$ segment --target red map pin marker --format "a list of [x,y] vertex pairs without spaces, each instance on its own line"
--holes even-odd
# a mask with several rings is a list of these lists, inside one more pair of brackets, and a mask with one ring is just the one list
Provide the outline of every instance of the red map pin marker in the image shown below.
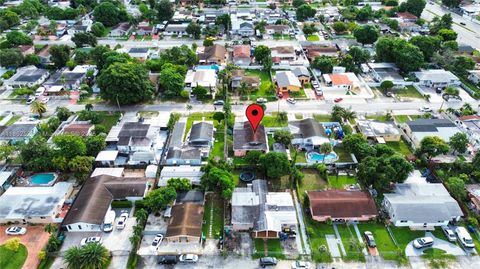
[[251,125],[254,132],[256,132],[256,130],[264,115],[263,107],[257,104],[251,104],[247,107],[246,112],[246,114],[247,118]]

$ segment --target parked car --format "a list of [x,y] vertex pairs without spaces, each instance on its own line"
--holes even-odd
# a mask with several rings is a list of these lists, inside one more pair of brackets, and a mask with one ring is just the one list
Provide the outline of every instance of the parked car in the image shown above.
[[45,88],[43,87],[39,87],[35,92],[35,97],[38,97],[44,95],[45,91]]
[[35,102],[36,98],[33,96],[29,96],[26,102],[27,105],[29,105],[33,103],[34,100]]
[[433,111],[430,107],[426,106],[422,106],[419,110],[421,111],[419,112],[433,112]]
[[418,238],[414,240],[413,245],[415,248],[419,249],[432,246],[434,242],[432,237],[421,237],[423,238]]
[[267,101],[267,99],[265,98],[257,98],[256,102],[260,104],[262,103],[266,103]]
[[368,246],[373,248],[376,247],[376,243],[374,238],[372,232],[368,231],[365,231],[364,234],[364,236],[366,240]]
[[11,226],[6,229],[5,232],[8,235],[24,235],[27,231],[28,230],[24,227],[16,226]]
[[295,104],[296,102],[297,101],[293,98],[287,98],[287,100],[286,101],[291,104]]
[[335,103],[339,103],[339,102],[343,101],[343,98],[335,98],[334,101]]
[[467,228],[461,227],[457,227],[455,230],[456,236],[457,234],[458,239],[463,246],[467,248],[474,248],[475,246],[475,245],[472,238],[466,229]]
[[277,259],[273,257],[262,257],[264,258],[260,258],[259,263],[262,268],[265,268],[267,266],[275,266],[277,263]]
[[152,244],[151,243],[152,248],[157,249],[159,247],[163,240],[164,236],[161,234],[156,234],[155,238],[153,239]]
[[224,101],[222,100],[216,100],[216,102],[215,100],[213,104],[216,105],[224,105]]
[[83,246],[90,243],[101,243],[102,241],[101,237],[86,237],[81,240],[80,245]]
[[46,104],[50,99],[50,97],[43,97],[41,100],[42,103]]
[[183,254],[185,255],[181,255],[179,259],[181,263],[182,262],[191,263],[196,263],[198,260],[198,255],[192,254]]
[[300,261],[294,261],[296,262],[292,262],[292,269],[309,269],[311,265],[310,262]]
[[163,256],[159,256],[157,262],[160,264],[176,264],[178,261],[178,257],[174,255],[161,255]]
[[465,26],[467,24],[464,22],[460,22],[461,25]]
[[120,229],[124,229],[126,225],[126,221],[127,221],[129,215],[127,214],[129,213],[122,213],[117,221],[117,223],[116,228],[122,230]]
[[447,226],[442,226],[442,230],[449,241],[453,242],[457,240],[457,239],[454,232]]

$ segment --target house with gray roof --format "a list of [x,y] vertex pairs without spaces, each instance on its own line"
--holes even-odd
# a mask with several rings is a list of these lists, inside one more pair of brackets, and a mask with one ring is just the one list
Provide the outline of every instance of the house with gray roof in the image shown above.
[[294,138],[292,140],[292,144],[299,149],[305,150],[309,150],[318,149],[322,143],[330,143],[330,140],[327,134],[324,126],[315,120],[311,118],[307,118],[302,120],[296,121],[291,121],[287,124],[290,131]]
[[266,154],[269,150],[267,136],[264,125],[261,125],[258,126],[255,132],[253,130],[250,123],[247,121],[245,122],[237,122],[234,124],[233,135],[233,144],[234,156],[241,157],[246,155],[248,151],[260,151]]
[[368,139],[371,139],[379,143],[382,143],[396,141],[401,141],[401,132],[397,127],[394,122],[383,122],[375,120],[366,119],[366,120],[356,120],[358,130]]
[[463,216],[463,212],[455,199],[451,197],[449,193],[442,183],[412,182],[408,183],[396,184],[394,192],[384,194],[383,205],[389,216],[392,223],[397,227],[426,228],[434,229],[434,227],[447,225],[451,222],[455,223]]
[[203,121],[199,122],[194,122],[184,140],[186,128],[186,123],[183,119],[176,123],[173,129],[168,151],[166,155],[165,162],[166,165],[201,165],[203,159],[207,158],[215,140],[213,138],[214,128],[212,123]]
[[435,88],[439,87],[444,88],[448,86],[454,85],[459,86],[461,83],[459,78],[451,72],[443,69],[433,69],[429,70],[423,70],[418,72],[414,72],[415,77],[420,85]]
[[9,126],[0,133],[0,141],[9,142],[14,144],[20,142],[28,142],[38,131],[37,127],[37,123],[31,122],[18,122]]
[[193,147],[210,148],[213,144],[213,140],[214,128],[212,123],[206,122],[199,122],[192,125],[188,139],[188,145]]
[[423,138],[429,136],[435,136],[439,137],[445,141],[445,142],[449,142],[450,138],[457,133],[462,132],[454,123],[447,119],[416,119],[418,120],[410,121],[406,122],[403,128],[405,133],[411,140],[414,146],[418,146]]
[[49,72],[45,69],[39,69],[34,66],[26,66],[21,68],[18,68],[16,73],[9,79],[4,81],[4,85],[9,89],[12,89],[26,87],[31,87],[35,85],[40,85],[49,77]]
[[310,73],[308,69],[304,66],[300,66],[293,69],[292,70],[293,73],[298,79],[301,83],[303,85],[310,82]]
[[254,180],[245,187],[238,187],[233,191],[231,204],[232,206],[231,223],[234,231],[252,231],[253,238],[274,239],[278,239],[281,233],[286,233],[295,236],[297,225],[297,218],[292,196],[289,192],[269,192],[266,180]]

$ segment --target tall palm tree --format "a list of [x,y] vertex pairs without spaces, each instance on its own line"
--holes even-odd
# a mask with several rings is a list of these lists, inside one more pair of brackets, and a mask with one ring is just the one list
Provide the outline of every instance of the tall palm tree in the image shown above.
[[320,153],[324,154],[323,155],[323,159],[322,163],[325,163],[325,156],[331,152],[333,148],[331,144],[332,143],[326,142],[320,145]]
[[356,112],[355,112],[350,109],[344,109],[342,114],[342,118],[344,122],[345,123],[351,120],[354,120],[356,117]]
[[445,97],[448,96],[454,96],[458,97],[459,96],[459,92],[458,88],[450,86],[448,86],[444,91],[442,95],[442,102],[441,106],[439,110],[442,110],[445,100]]
[[85,110],[90,111],[94,110],[93,109],[93,104],[92,104],[89,103],[85,105]]
[[342,120],[345,110],[346,109],[338,105],[334,105],[332,109],[332,111],[331,116],[333,120],[338,121],[342,121]]
[[90,269],[95,269],[104,268],[109,261],[111,255],[107,249],[103,245],[99,243],[89,243],[82,247],[81,250],[82,264],[82,268]]
[[38,113],[40,117],[40,119],[47,110],[47,105],[37,100],[34,101],[33,101],[30,108],[32,113]]

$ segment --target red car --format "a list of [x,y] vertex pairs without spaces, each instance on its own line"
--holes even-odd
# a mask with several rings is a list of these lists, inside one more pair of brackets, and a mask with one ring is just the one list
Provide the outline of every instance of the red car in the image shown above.
[[342,98],[337,98],[333,100],[335,101],[333,102],[338,103],[340,102],[344,99]]

